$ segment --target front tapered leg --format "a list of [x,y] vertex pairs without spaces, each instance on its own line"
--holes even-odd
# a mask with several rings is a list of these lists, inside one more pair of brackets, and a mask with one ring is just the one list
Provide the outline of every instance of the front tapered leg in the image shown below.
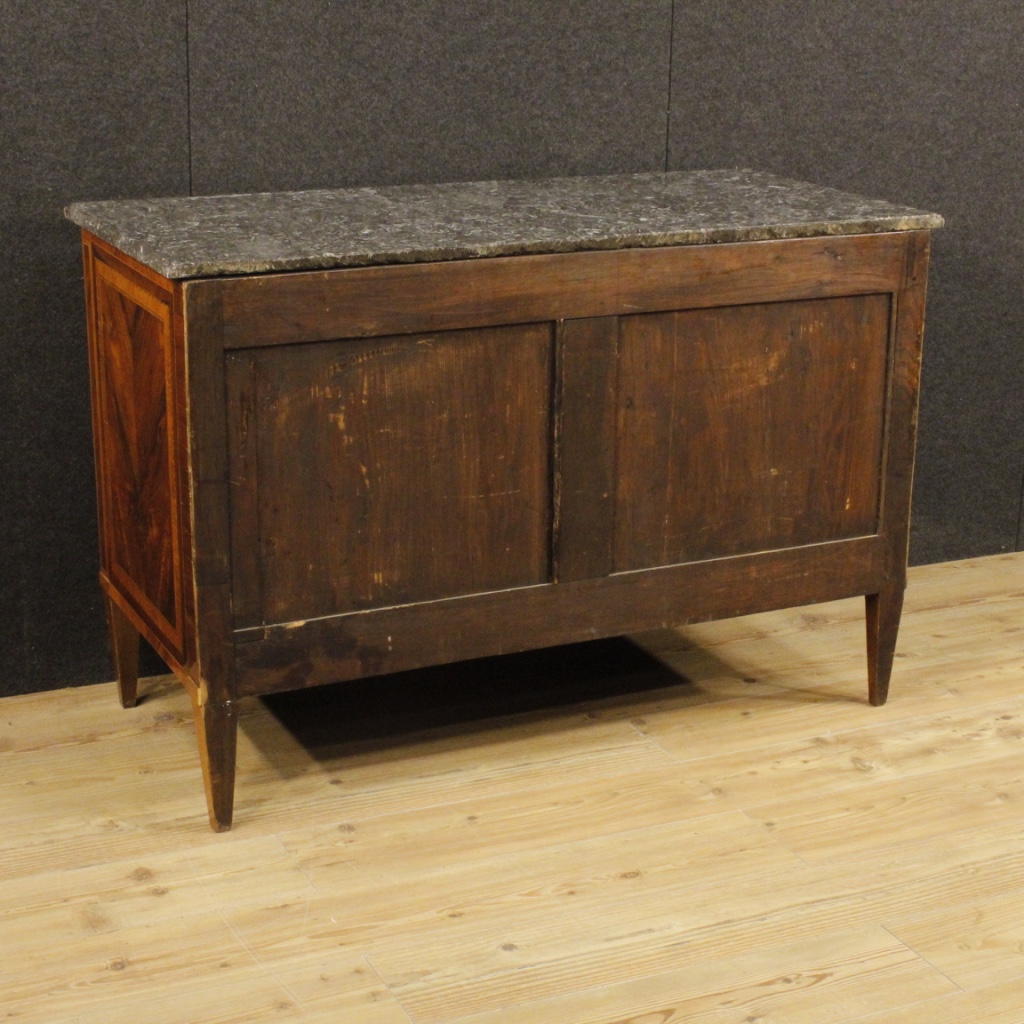
[[139,662],[140,634],[134,625],[116,603],[108,597],[106,599],[108,622],[120,701],[123,708],[134,708],[137,701]]
[[229,830],[232,823],[237,737],[237,715],[233,702],[217,704],[209,702],[201,703],[198,698],[193,698],[193,708],[211,828],[218,832]]
[[884,704],[887,698],[904,596],[903,585],[883,587],[879,593],[866,596],[867,651],[868,655],[869,700],[872,705],[878,706]]

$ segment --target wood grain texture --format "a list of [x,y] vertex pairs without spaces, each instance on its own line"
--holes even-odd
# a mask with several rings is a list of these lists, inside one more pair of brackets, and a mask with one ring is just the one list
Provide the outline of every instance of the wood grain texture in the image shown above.
[[112,652],[120,702],[123,708],[131,708],[136,706],[139,668],[140,634],[132,621],[121,609],[117,602],[107,596],[105,600],[111,641]]
[[552,383],[552,333],[548,324],[270,349],[232,355],[228,363],[229,417],[234,431],[231,475],[234,501],[236,621],[244,625],[335,615],[347,611],[534,585],[550,580]]
[[388,608],[237,631],[237,688],[242,695],[305,687],[453,661],[584,640],[791,605],[801,605],[875,590],[881,569],[881,547],[876,537],[763,553],[735,559],[718,559],[559,584]]
[[563,321],[559,335],[557,383],[559,390],[555,453],[557,499],[554,555],[558,582],[604,576],[613,570],[617,446],[615,416],[615,398],[618,374],[619,319],[611,316],[591,319]]
[[554,309],[561,318],[607,317],[639,312],[894,291],[902,278],[904,243],[901,233],[646,249],[630,249],[277,275],[254,275],[223,280],[225,348],[286,344],[346,337],[363,337],[550,320]]
[[887,551],[883,585],[879,592],[867,597],[867,616],[869,667],[869,690],[872,703],[883,704],[887,698],[895,638],[899,625],[909,546],[909,529],[918,415],[919,393],[930,244],[929,233],[915,232],[908,236],[904,272],[896,299],[892,369],[890,376],[889,413],[884,451],[881,520]]
[[[133,655],[125,659],[117,652],[133,642],[128,625],[140,632],[188,687],[194,685],[188,667],[194,661],[194,621],[183,327],[179,289],[155,273],[83,231],[83,245],[100,539],[100,583],[107,601],[117,610],[108,615],[116,663],[125,670],[125,695],[131,688]],[[131,333],[126,315],[136,317],[152,334]],[[150,572],[125,570],[128,565],[150,567]],[[156,336],[152,336],[153,319],[160,323]],[[136,308],[133,296],[145,305]]]
[[209,822],[215,833],[229,830],[232,823],[235,780],[237,740],[237,709],[234,702],[215,703],[207,698],[204,702],[200,691],[193,696],[193,710],[207,802]]
[[182,289],[188,400],[188,436],[190,479],[190,515],[194,556],[193,579],[196,661],[192,669],[204,700],[224,705],[233,698],[233,657],[228,637],[232,622],[230,586],[230,521],[225,392],[225,370],[222,340],[221,296],[219,282],[188,282]]
[[[191,701],[169,678],[146,683],[161,699],[112,716],[110,685],[49,691],[0,701],[0,948],[0,1004],[18,1021],[136,1022],[140,1011],[159,1024],[265,1021],[445,1024],[768,1020],[834,1024],[1020,1024],[1020,902],[1024,887],[1022,809],[1024,554],[911,569],[897,660],[899,684],[886,707],[871,708],[862,700],[862,600],[784,610],[635,637],[633,668],[608,692],[604,673],[586,658],[574,670],[601,693],[513,713],[484,664],[452,667],[447,720],[420,706],[399,735],[381,736],[378,717],[395,700],[414,706],[429,677],[417,672],[372,706],[350,706],[339,738],[323,725],[337,702],[328,688],[302,694],[302,703],[239,702],[239,811],[235,832],[212,834],[197,789]],[[458,714],[459,691],[493,703],[468,721]],[[542,687],[542,670],[520,685]]]
[[[870,700],[884,701],[900,617],[928,233],[571,254],[166,283],[86,238],[93,328],[105,553],[102,584],[127,621],[113,615],[124,699],[131,702],[131,624],[155,640],[193,696],[212,824],[225,829],[231,821],[237,698],[449,662],[858,594],[867,596]],[[156,612],[143,615],[132,588],[140,578]]]
[[104,256],[94,258],[90,281],[92,294],[95,424],[100,505],[102,569],[146,623],[179,658],[184,661],[184,601],[179,509],[178,423],[173,411],[178,388],[172,344],[171,294]]
[[618,406],[618,451],[615,566],[620,571],[873,534],[877,531],[889,339],[889,295],[753,305],[622,318]]
[[193,585],[195,616],[195,651],[193,708],[210,823],[215,832],[230,828],[233,811],[237,718],[235,710],[234,656],[229,637],[232,624],[229,482],[221,294],[218,282],[178,284],[182,307],[188,395],[188,436],[191,491],[191,524],[194,548]]
[[[223,398],[210,399],[207,387],[216,395],[223,362],[215,345],[196,343],[193,362],[188,362],[182,289],[85,234],[84,245],[101,541],[101,582],[107,598],[109,625],[122,705],[132,707],[137,699],[138,645],[140,631],[173,668],[197,705],[197,723],[212,823],[230,824],[234,763],[234,725],[229,710],[231,659],[223,630],[217,640],[208,623],[215,620],[218,556],[210,537],[216,530],[218,512],[227,519],[226,496],[219,506],[205,497],[226,440],[201,421],[223,415]],[[201,651],[195,635],[197,602],[203,615],[203,643]],[[193,564],[193,520],[204,543]],[[198,711],[209,699],[211,684],[215,695],[223,698],[207,713]],[[217,318],[199,317],[216,340]],[[226,577],[219,593],[227,596]]]
[[892,667],[904,596],[904,579],[893,582],[885,580],[879,592],[865,595],[869,700],[872,705],[883,705],[887,699]]

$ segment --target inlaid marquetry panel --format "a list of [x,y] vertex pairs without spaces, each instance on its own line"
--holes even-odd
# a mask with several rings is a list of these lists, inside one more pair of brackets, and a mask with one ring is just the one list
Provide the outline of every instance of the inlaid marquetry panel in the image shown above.
[[103,569],[122,596],[139,612],[175,656],[183,660],[183,594],[177,557],[179,496],[174,457],[177,447],[174,399],[175,391],[171,345],[171,313],[169,300],[99,259],[94,263],[94,306],[97,332],[102,340],[98,369],[96,423],[99,436],[97,455],[102,469],[100,483]]

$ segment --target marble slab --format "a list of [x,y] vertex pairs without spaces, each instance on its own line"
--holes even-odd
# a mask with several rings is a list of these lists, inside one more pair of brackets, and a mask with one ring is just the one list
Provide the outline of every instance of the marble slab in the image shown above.
[[68,218],[169,279],[603,249],[715,243],[936,228],[944,223],[938,215],[754,171],[724,170],[398,186],[240,195],[74,203],[65,210]]

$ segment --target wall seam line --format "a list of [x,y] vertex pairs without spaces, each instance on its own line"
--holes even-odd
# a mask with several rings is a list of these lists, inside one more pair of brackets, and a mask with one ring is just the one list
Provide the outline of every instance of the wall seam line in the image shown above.
[[1014,550],[1019,551],[1024,550],[1024,468],[1021,469],[1021,484],[1018,499],[1018,512],[1015,539]]
[[188,194],[193,196],[193,133],[191,103],[191,58],[190,13],[190,0],[185,0],[184,6],[185,50],[185,59],[186,81],[185,96],[187,139],[188,180]]
[[670,140],[671,136],[672,92],[674,61],[674,37],[676,0],[671,0],[669,7],[670,20],[669,31],[668,73],[667,90],[664,159],[664,171],[669,171]]

